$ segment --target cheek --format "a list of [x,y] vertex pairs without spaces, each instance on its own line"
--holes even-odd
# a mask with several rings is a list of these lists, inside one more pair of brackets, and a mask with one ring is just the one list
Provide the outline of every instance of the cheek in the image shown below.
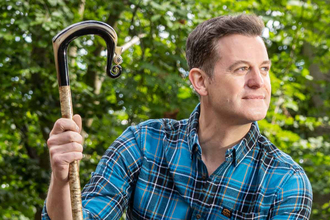
[[221,93],[222,91],[223,97],[224,95],[229,103],[230,101],[231,100],[236,100],[241,97],[244,89],[244,83],[238,82],[227,82],[222,85]]
[[265,82],[265,87],[266,93],[268,97],[267,98],[266,97],[268,108],[271,100],[271,85],[270,80],[269,80]]
[[225,76],[221,78],[220,77],[213,81],[212,89],[212,93],[214,97],[217,97],[217,100],[220,101],[231,102],[232,100],[236,100],[237,98],[241,96],[241,94],[244,89],[244,87],[245,83],[243,78],[227,76]]
[[266,89],[268,94],[270,95],[271,93],[271,85],[269,76],[265,79],[264,84],[265,82],[265,89]]

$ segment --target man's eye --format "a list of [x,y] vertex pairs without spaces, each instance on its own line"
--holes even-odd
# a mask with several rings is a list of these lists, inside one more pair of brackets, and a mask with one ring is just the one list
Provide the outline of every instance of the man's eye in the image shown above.
[[250,68],[246,66],[244,67],[240,67],[235,70],[237,71],[246,71]]
[[268,66],[266,67],[261,67],[261,71],[264,72],[268,73],[270,69]]

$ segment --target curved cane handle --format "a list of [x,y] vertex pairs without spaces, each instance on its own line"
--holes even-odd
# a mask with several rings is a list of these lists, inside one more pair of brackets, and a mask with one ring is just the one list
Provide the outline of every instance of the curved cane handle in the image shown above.
[[[66,28],[56,35],[53,39],[53,44],[55,61],[58,77],[59,82],[59,86],[64,86],[69,85],[68,69],[67,60],[67,48],[70,42],[80,36],[92,34],[98,35],[102,37],[106,42],[107,46],[107,73],[110,77],[115,78],[119,76],[122,72],[113,72],[111,66],[112,68],[112,60],[118,65],[122,62],[121,55],[122,51],[122,47],[117,47],[117,35],[115,31],[112,27],[105,23],[97,21],[84,21],[72,25]],[[114,54],[117,54],[114,60]]]
[[[116,46],[117,42],[117,35],[113,28],[106,23],[95,21],[85,21],[71,25],[63,30],[53,38],[53,43],[55,62],[59,87],[61,110],[62,117],[72,119],[73,113],[71,93],[69,82],[67,59],[67,47],[71,41],[80,36],[90,34],[95,34],[101,36],[106,41],[108,57],[107,58],[107,73],[110,77],[115,78],[121,74],[122,70],[121,66],[119,65],[122,61],[121,54],[122,48]],[[75,161],[70,164],[69,171],[69,180],[71,201],[73,220],[83,220],[81,194],[79,175],[78,161]],[[116,54],[114,61],[117,65],[111,67],[111,64],[115,54]]]

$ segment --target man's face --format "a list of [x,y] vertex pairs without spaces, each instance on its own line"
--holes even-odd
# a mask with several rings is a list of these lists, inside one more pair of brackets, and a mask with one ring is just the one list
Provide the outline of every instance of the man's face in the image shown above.
[[237,124],[246,123],[263,119],[266,115],[270,103],[271,89],[269,73],[270,63],[265,45],[260,37],[255,37],[239,35],[236,34],[223,37],[218,42],[217,49],[220,59],[215,63],[214,68],[213,75],[206,83],[207,95],[204,97],[213,111],[222,118]]

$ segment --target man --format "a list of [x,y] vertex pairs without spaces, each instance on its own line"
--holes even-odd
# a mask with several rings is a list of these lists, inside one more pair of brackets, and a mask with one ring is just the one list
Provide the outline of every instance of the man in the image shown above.
[[[187,42],[186,55],[190,69],[189,78],[195,90],[200,97],[200,103],[192,113],[189,119],[178,121],[168,119],[150,120],[129,128],[108,148],[82,193],[84,218],[94,219],[119,219],[126,208],[128,219],[308,219],[311,212],[312,198],[312,190],[308,179],[302,168],[287,155],[279,150],[259,133],[257,122],[265,117],[270,103],[271,89],[269,71],[271,64],[261,34],[264,27],[262,20],[255,16],[245,14],[237,16],[223,16],[211,19],[200,24],[189,36]],[[47,143],[49,148],[53,173],[49,191],[43,215],[44,219],[70,219],[71,215],[68,180],[68,163],[82,158],[82,138],[79,134],[81,127],[81,118],[76,115],[73,120],[60,119],[56,122]]]

